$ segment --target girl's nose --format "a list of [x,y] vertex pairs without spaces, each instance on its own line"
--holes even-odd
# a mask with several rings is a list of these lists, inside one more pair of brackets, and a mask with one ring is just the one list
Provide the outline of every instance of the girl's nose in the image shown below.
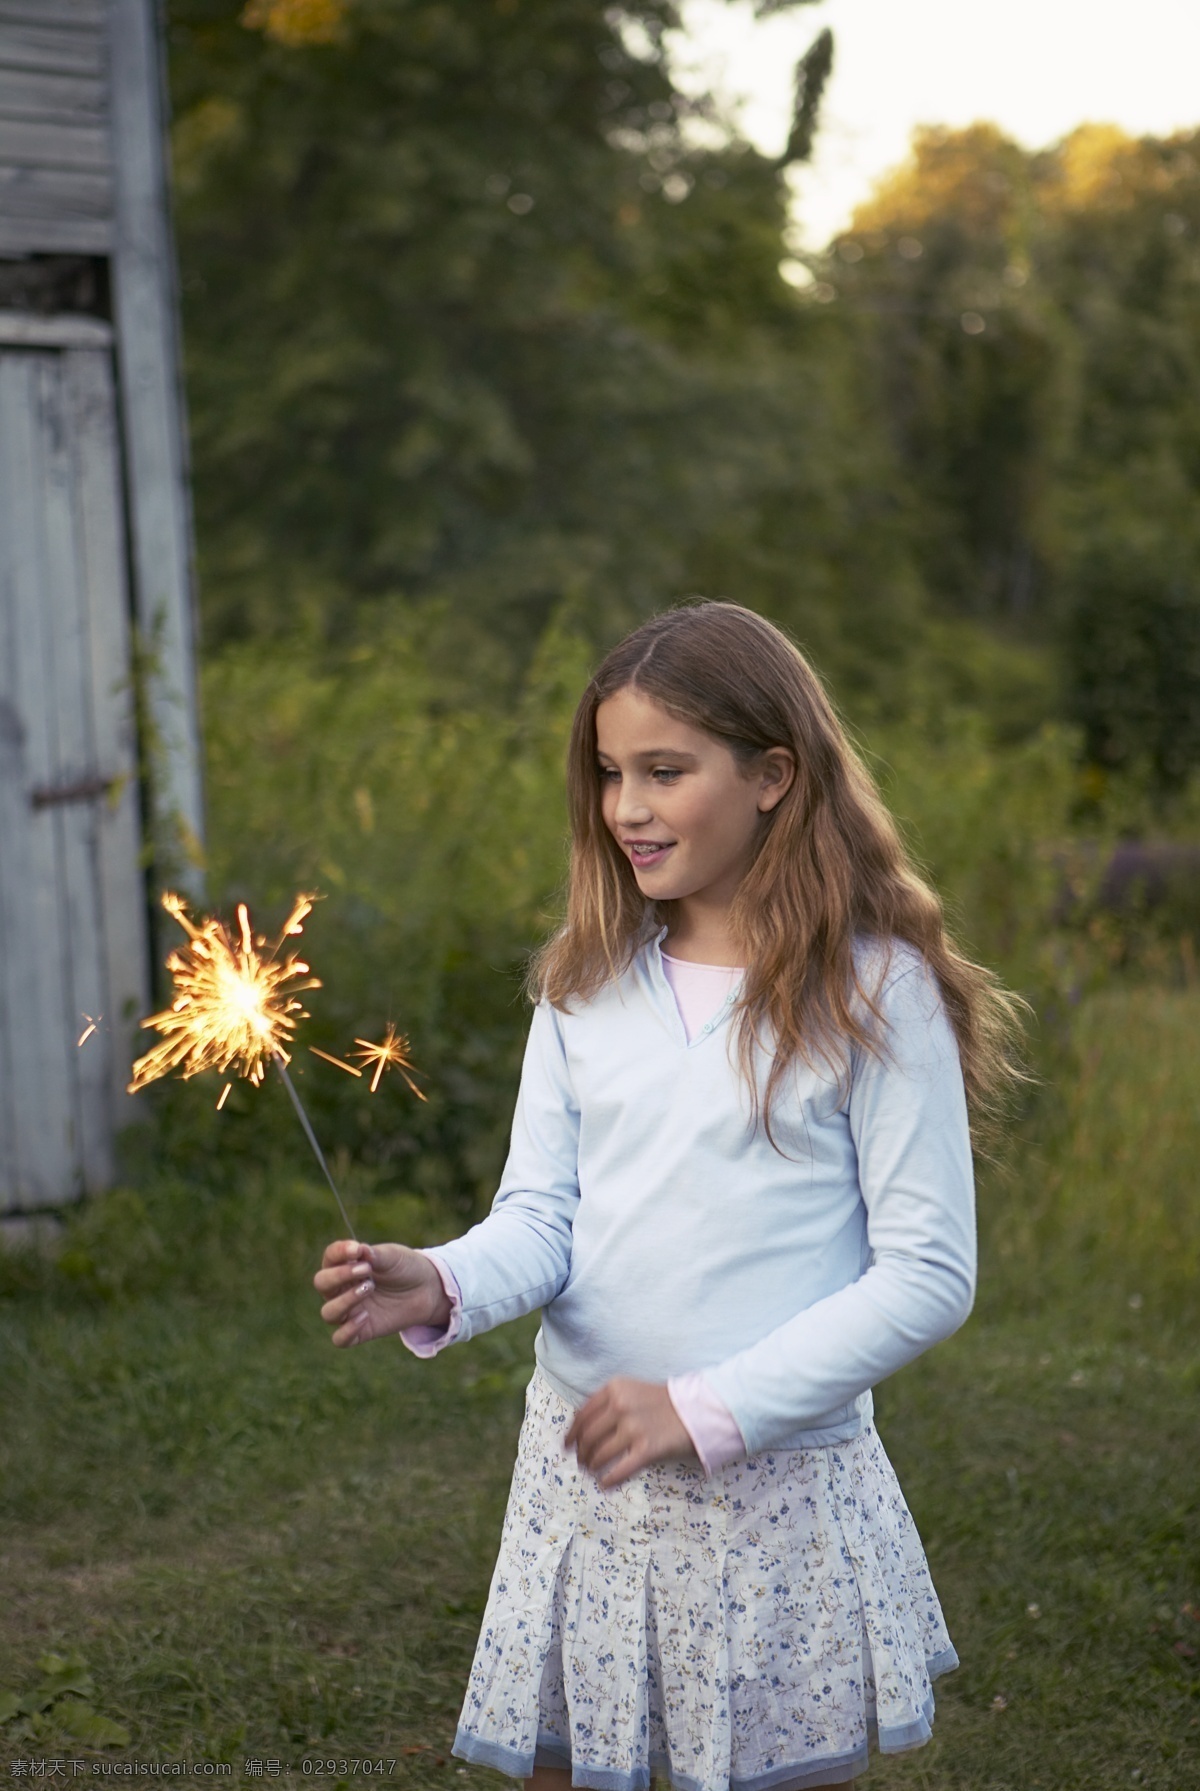
[[632,826],[646,823],[652,819],[653,812],[647,801],[627,782],[623,782],[619,788],[615,812],[615,819],[618,825],[627,825]]

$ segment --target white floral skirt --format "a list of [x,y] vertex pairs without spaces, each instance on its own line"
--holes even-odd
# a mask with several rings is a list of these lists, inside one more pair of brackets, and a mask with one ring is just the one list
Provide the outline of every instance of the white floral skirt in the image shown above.
[[531,1379],[503,1534],[453,1753],[520,1779],[542,1764],[570,1769],[572,1785],[607,1791],[647,1791],[652,1775],[680,1791],[793,1791],[847,1779],[865,1769],[871,1740],[886,1752],[916,1747],[931,1738],[932,1678],[958,1665],[918,1537],[892,1468],[873,1429],[845,1444],[757,1453],[706,1478],[695,1461],[662,1461],[606,1492],[561,1444],[574,1412],[538,1368]]

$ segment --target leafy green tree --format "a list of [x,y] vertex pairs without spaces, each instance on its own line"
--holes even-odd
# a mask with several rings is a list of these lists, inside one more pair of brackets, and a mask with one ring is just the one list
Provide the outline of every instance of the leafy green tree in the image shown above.
[[[668,0],[642,0],[618,14],[594,0],[350,0],[258,0],[241,11],[228,0],[171,0],[178,206],[204,612],[210,641],[295,629],[370,628],[371,600],[444,598],[454,619],[485,634],[494,661],[518,671],[556,605],[572,598],[599,641],[692,588],[721,589],[778,612],[831,658],[891,675],[915,592],[885,498],[878,442],[849,345],[803,308],[779,276],[786,208],[783,165],[808,148],[831,49],[821,36],[797,76],[797,128],[786,156],[771,161],[731,138],[700,149],[686,127],[696,107],[673,89],[661,42],[676,15]],[[859,641],[848,651],[845,609],[853,610]]]
[[1200,525],[1200,412],[1200,134],[1136,141],[1109,127],[1083,127],[1049,151],[1030,155],[989,126],[917,132],[910,161],[885,181],[817,268],[828,296],[870,347],[878,396],[910,495],[914,550],[927,586],[946,615],[974,618],[1056,650],[1061,710],[1083,725],[1089,757],[1107,769],[1148,767],[1161,790],[1177,785],[1200,760]]
[[1059,570],[1066,678],[1071,711],[1085,727],[1090,757],[1107,770],[1145,765],[1162,792],[1177,790],[1200,759],[1200,131],[1164,140],[1130,140],[1113,131],[1084,131],[1069,139],[1045,167],[1046,214],[1053,227],[1053,279],[1075,346],[1076,425],[1071,455],[1063,470]]
[[945,612],[1028,627],[1035,613],[1062,414],[1063,330],[1055,306],[1031,276],[1036,209],[1032,160],[991,125],[960,131],[926,128],[915,133],[910,161],[884,180],[835,245],[822,271],[841,308],[852,313],[872,354],[878,397],[920,513],[917,548],[925,581]]

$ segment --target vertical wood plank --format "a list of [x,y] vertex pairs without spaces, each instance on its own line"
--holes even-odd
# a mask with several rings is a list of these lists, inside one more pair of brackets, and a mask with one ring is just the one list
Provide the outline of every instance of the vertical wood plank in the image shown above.
[[[5,484],[6,447],[10,409],[21,401],[14,374],[0,353],[0,842],[0,940],[18,945],[19,867],[24,860],[23,811],[25,723],[15,700],[16,642],[16,605],[10,561],[16,549],[15,529],[9,517]],[[18,989],[13,985],[10,949],[0,949],[0,1212],[17,1205],[21,1183],[17,1143],[14,1057],[19,1045]]]
[[148,1011],[150,995],[145,883],[140,864],[140,817],[134,705],[132,692],[128,586],[122,533],[119,450],[111,356],[102,351],[74,350],[63,356],[72,387],[77,451],[77,488],[89,628],[91,697],[97,769],[122,780],[117,799],[98,806],[97,874],[107,983],[109,1112],[118,1127],[135,1116],[127,1090],[138,1020]]
[[116,202],[116,248],[113,270],[123,431],[130,485],[129,504],[133,588],[140,629],[158,645],[159,668],[147,696],[165,753],[155,772],[152,800],[156,852],[175,857],[184,885],[198,896],[202,881],[198,863],[187,864],[187,845],[199,846],[203,838],[201,759],[195,660],[195,625],[183,402],[176,322],[174,259],[169,227],[169,197],[164,142],[166,112],[163,73],[153,0],[109,0],[109,77]]
[[[44,646],[51,695],[47,722],[53,745],[56,783],[79,781],[104,770],[97,762],[90,670],[90,632],[77,503],[77,418],[65,355],[37,356],[45,554]],[[55,805],[43,815],[54,830],[59,877],[56,906],[60,953],[64,968],[69,1006],[64,1028],[73,1101],[75,1155],[84,1188],[103,1187],[111,1181],[113,1168],[109,1097],[109,1044],[103,1031],[82,1049],[74,1048],[87,1016],[107,1015],[109,1007],[98,897],[98,805],[93,801]]]
[[73,1121],[74,1089],[68,1052],[75,1047],[70,1028],[71,997],[59,933],[60,865],[51,810],[33,811],[27,798],[31,787],[54,783],[59,767],[49,723],[56,690],[49,638],[53,594],[47,583],[45,533],[41,500],[44,456],[39,429],[39,387],[48,355],[17,352],[0,356],[0,501],[4,508],[0,537],[0,591],[11,620],[11,654],[4,667],[6,704],[15,711],[21,739],[15,764],[19,783],[7,793],[13,830],[0,857],[0,904],[8,927],[2,959],[10,1037],[9,1064],[16,1168],[7,1204],[31,1208],[61,1203],[80,1188]]
[[[128,594],[122,548],[119,446],[110,355],[103,347],[0,353],[0,841],[0,1208],[52,1206],[111,1179],[113,1127],[130,1116],[127,1082],[134,1026],[148,994],[145,892],[138,856],[137,770],[129,660]],[[30,790],[99,775],[122,779],[117,802],[78,802],[32,809]],[[105,1024],[80,1052],[75,1048],[84,1013],[105,1016]]]

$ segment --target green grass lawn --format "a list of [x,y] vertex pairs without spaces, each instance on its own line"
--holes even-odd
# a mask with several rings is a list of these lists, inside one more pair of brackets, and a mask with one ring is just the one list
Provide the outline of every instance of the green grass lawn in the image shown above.
[[[177,1182],[143,1206],[128,1196],[73,1240],[63,1270],[9,1271],[0,1324],[0,1695],[44,1691],[25,1737],[0,1701],[0,1776],[20,1759],[230,1761],[233,1782],[255,1777],[246,1760],[290,1762],[395,1761],[387,1782],[399,1788],[512,1784],[448,1756],[502,1521],[536,1322],[532,1318],[423,1363],[392,1342],[344,1353],[331,1349],[308,1281],[328,1226],[327,1195],[311,1184],[273,1189],[269,1179],[211,1197]],[[1178,1086],[1165,1087],[1156,1061],[1154,1105],[1120,1092],[1160,1030],[1136,1004],[1120,1009],[1091,1053],[1058,1176],[1036,1172],[1067,1210],[1095,1200],[1112,1232],[1061,1224],[1054,1255],[1044,1209],[1016,1176],[1001,1196],[984,1195],[985,1266],[979,1309],[964,1331],[879,1390],[879,1425],[923,1535],[963,1668],[939,1683],[936,1740],[918,1754],[875,1763],[867,1782],[879,1791],[1100,1791],[1136,1785],[1178,1791],[1200,1786],[1200,1345],[1178,1264],[1194,1259],[1200,1107],[1193,1086],[1200,1018],[1170,1013]],[[1126,1157],[1139,1223],[1122,1233],[1107,1142],[1124,1099],[1124,1141],[1139,1124],[1162,1148]],[[93,1715],[129,1737],[106,1745],[57,1686],[86,1685]],[[373,1235],[392,1232],[382,1208],[371,1214]]]
[[[33,1688],[45,1653],[80,1654],[95,1682],[94,1709],[130,1734],[112,1758],[195,1759],[292,1762],[367,1756],[397,1761],[390,1783],[406,1787],[509,1782],[448,1757],[502,1518],[532,1338],[531,1320],[425,1364],[388,1343],[345,1355],[331,1350],[307,1298],[230,1311],[149,1298],[116,1312],[20,1301],[4,1318],[4,1505],[0,1677],[12,1692]],[[975,1324],[880,1392],[880,1424],[925,1539],[963,1667],[940,1685],[937,1741],[918,1755],[875,1765],[870,1782],[885,1788],[1200,1786],[1200,1535],[1196,1419],[1200,1353],[1126,1310],[1105,1337],[1033,1321]],[[55,1730],[52,1705],[43,1742],[9,1743],[8,1757],[94,1757]]]

